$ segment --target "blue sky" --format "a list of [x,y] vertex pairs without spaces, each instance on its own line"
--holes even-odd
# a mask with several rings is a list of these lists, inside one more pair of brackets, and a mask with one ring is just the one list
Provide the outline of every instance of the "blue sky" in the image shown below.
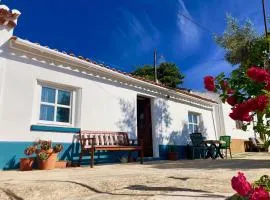
[[[153,63],[153,49],[156,48],[158,52],[158,61],[175,62],[186,76],[183,86],[189,88],[197,90],[203,90],[202,78],[207,74],[215,75],[223,71],[229,73],[233,68],[224,61],[224,52],[214,43],[211,32],[222,33],[226,27],[225,14],[230,13],[241,21],[247,18],[251,19],[258,32],[263,33],[263,20],[261,4],[261,0],[138,0],[78,0],[74,1],[68,0],[2,0],[2,3],[7,5],[12,9],[19,9],[22,13],[15,31],[15,35],[43,45],[97,60],[124,71],[130,72],[140,65]],[[210,30],[208,31],[197,26],[183,17],[181,13]],[[266,8],[270,15],[270,0],[266,0]]]

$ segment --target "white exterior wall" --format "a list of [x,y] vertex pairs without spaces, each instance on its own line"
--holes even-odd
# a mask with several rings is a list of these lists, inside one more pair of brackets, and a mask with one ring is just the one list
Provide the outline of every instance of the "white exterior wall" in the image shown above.
[[[192,102],[186,103],[175,102],[177,101],[153,96],[153,93],[143,92],[129,87],[122,83],[114,82],[107,82],[106,79],[94,77],[49,64],[51,62],[36,61],[33,59],[29,59],[27,55],[14,54],[10,54],[11,49],[5,49],[4,59],[1,59],[0,76],[4,74],[4,78],[0,80],[0,85],[4,86],[0,94],[1,99],[0,110],[0,141],[33,141],[39,139],[48,139],[57,142],[65,142],[69,143],[74,141],[74,135],[70,133],[65,133],[30,131],[30,125],[37,125],[40,95],[38,91],[38,82],[47,82],[61,86],[67,86],[76,90],[76,100],[75,105],[76,109],[74,126],[82,129],[91,130],[125,131],[129,132],[131,138],[136,138],[137,132],[137,112],[136,107],[137,95],[142,95],[151,98],[154,158],[159,156],[159,144],[171,144],[173,140],[177,145],[185,145],[189,142],[188,127],[188,111],[199,113],[201,117],[200,129],[210,139],[216,139],[216,127],[211,109],[193,105]],[[6,63],[6,70],[3,69],[3,63]]]

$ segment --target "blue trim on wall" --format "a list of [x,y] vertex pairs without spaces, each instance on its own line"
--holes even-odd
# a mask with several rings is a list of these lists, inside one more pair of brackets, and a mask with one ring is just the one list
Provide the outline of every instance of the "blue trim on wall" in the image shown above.
[[51,132],[57,132],[72,133],[76,133],[80,132],[81,129],[79,128],[64,127],[52,126],[36,125],[31,125],[30,130],[33,131]]
[[[24,149],[28,146],[32,145],[34,142],[6,142],[0,141],[0,169],[8,170],[11,169],[15,169],[19,168],[20,157],[21,158],[27,157],[24,154]],[[95,164],[115,163],[119,163],[122,157],[127,157],[129,152],[125,151],[120,151],[116,152],[108,151],[95,151]],[[68,160],[77,163],[79,158],[80,148],[80,143],[61,143],[64,147],[63,151],[59,153],[58,158],[61,160]],[[186,159],[190,153],[190,149],[185,146],[175,145],[175,149],[179,154],[179,159]],[[155,159],[154,160],[166,160],[167,158],[167,153],[170,145],[159,145],[159,151],[160,157]],[[88,165],[89,167],[90,161],[90,155],[83,156],[82,165]],[[138,152],[132,152],[132,157],[135,161],[138,157]],[[145,161],[154,159],[152,158],[145,158]],[[51,144],[54,145],[55,143]],[[35,157],[35,155],[32,156]]]
[[[0,141],[0,170],[3,169],[3,170],[18,169],[19,167],[20,158],[28,157],[24,153],[25,148],[33,144],[33,142],[9,142]],[[129,156],[127,151],[114,152],[110,151],[95,151],[95,164],[116,163],[120,163],[121,158]],[[59,160],[67,160],[76,163],[78,162],[80,150],[80,143],[61,143],[63,146],[63,151],[58,154]],[[90,164],[90,155],[83,155],[83,159],[81,164],[89,166]],[[131,157],[135,160],[138,156],[138,152],[132,152]],[[29,157],[34,157],[37,155],[33,154],[33,155]],[[51,144],[55,145],[56,143]]]

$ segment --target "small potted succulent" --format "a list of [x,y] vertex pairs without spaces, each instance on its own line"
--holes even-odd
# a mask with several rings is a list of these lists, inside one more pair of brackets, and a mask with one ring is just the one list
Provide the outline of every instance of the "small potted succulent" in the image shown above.
[[167,156],[168,160],[173,160],[174,161],[178,160],[178,155],[180,154],[176,151],[176,147],[174,143],[169,145],[168,144],[168,149]]
[[56,144],[52,149],[52,146],[51,141],[40,141],[42,140],[38,141],[37,146],[40,148],[37,148],[36,152],[38,160],[38,168],[42,170],[45,170],[54,169],[55,167],[58,154],[63,148],[64,147],[60,144]]
[[[27,158],[21,158],[20,161],[20,170],[23,171],[29,171],[33,169],[33,164],[35,160],[35,158],[33,157],[29,157]],[[27,156],[29,156],[35,153],[36,149],[36,147],[34,146],[30,146],[28,147],[24,150],[24,154]]]

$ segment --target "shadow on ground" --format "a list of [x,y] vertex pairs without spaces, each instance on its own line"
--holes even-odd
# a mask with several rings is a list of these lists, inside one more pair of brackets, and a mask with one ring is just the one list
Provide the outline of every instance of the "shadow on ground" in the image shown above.
[[[173,196],[194,197],[215,198],[226,198],[226,196],[213,194],[212,193],[208,191],[191,189],[186,188],[170,187],[154,187],[143,185],[131,185],[127,187],[117,189],[116,191],[112,191],[110,192],[106,191],[102,191],[92,187],[86,184],[74,181],[58,180],[47,180],[45,181],[52,182],[59,182],[75,184],[85,188],[97,194],[111,195],[116,196],[135,196],[133,195],[140,196],[157,196],[155,195],[162,196]],[[131,190],[141,191],[144,192],[148,191],[159,192],[167,192],[165,193],[158,194],[152,193],[154,194],[148,193],[135,193],[137,194],[131,193],[121,192],[122,189]],[[182,194],[166,193],[169,192],[192,192],[192,194]],[[14,198],[14,200],[24,200],[21,198]],[[198,192],[198,195],[193,194]]]
[[22,200],[24,199],[18,196],[12,191],[8,189],[0,188],[0,190],[1,190],[8,196],[10,200]]
[[209,160],[183,160],[175,162],[162,161],[158,162],[146,162],[145,165],[147,165],[153,168],[162,169],[203,169],[207,170],[220,169],[230,169],[234,170],[239,169],[245,170],[243,169],[252,169],[269,168],[270,160],[251,160],[247,159],[217,160],[213,160],[207,159]]

